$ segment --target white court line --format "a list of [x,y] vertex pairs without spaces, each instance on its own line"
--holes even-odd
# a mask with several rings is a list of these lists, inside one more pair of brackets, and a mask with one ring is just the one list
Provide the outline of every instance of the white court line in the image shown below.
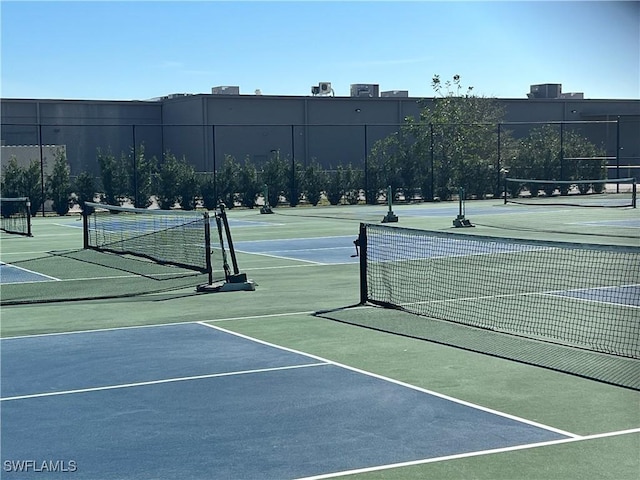
[[92,392],[112,390],[144,386],[155,385],[195,380],[225,377],[270,372],[328,365],[328,363],[322,362],[318,363],[314,363],[290,366],[268,368],[210,374],[199,375],[195,376],[179,377],[151,381],[112,385],[79,389],[31,394],[9,397],[0,398],[0,402],[18,400],[67,395]]
[[[90,281],[135,278],[143,278],[169,276],[176,276],[176,272],[152,274],[145,275],[139,274],[134,274],[110,276],[92,277],[83,277],[67,279],[59,279],[35,272],[30,272],[39,275],[47,277],[58,282]],[[14,284],[12,285],[21,284],[44,283],[47,281],[26,281],[22,282],[8,282],[4,285]],[[197,274],[193,275],[189,273],[185,273],[183,277],[197,276]],[[15,266],[11,264],[6,264],[10,266]],[[69,300],[73,300],[72,296]]]
[[278,243],[307,241],[311,240],[314,241],[328,239],[340,239],[344,238],[353,239],[357,237],[357,233],[352,235],[342,235],[315,237],[298,237],[294,238],[274,239],[248,240],[240,241],[235,243],[244,245],[245,244],[274,243]]
[[580,438],[580,435],[575,434],[533,421],[485,407],[453,397],[419,387],[387,377],[353,367],[326,359],[312,354],[281,346],[225,329],[221,327],[202,322],[196,322],[204,326],[264,345],[311,358],[345,369],[414,390],[439,398],[478,410],[522,423],[573,438]]
[[[47,278],[54,281],[61,281],[60,279],[44,274],[37,272],[21,267],[17,266],[13,264],[8,264],[4,262],[0,262],[0,266],[6,266],[10,268],[14,268],[34,275]],[[8,282],[5,284],[28,283],[41,283],[41,281],[30,281],[26,282]]]
[[[136,325],[117,327],[91,329],[72,331],[57,332],[38,334],[17,336],[5,337],[0,338],[1,341],[36,338],[42,337],[68,335],[105,332],[144,328],[159,328],[167,326],[174,326],[194,324],[199,324],[202,322],[218,322],[270,318],[286,316],[309,315],[314,314],[316,311],[299,311],[283,313],[267,314],[233,317],[228,317],[220,319],[213,319],[201,321],[176,322],[153,324]],[[369,306],[361,308],[374,308]]]
[[327,265],[327,264],[320,262],[313,261],[296,258],[289,257],[270,254],[257,252],[253,252],[235,249],[236,253],[240,253],[247,254],[258,255],[273,258],[291,261],[297,261],[315,265]]
[[599,290],[597,291],[633,287],[640,287],[640,284],[630,284],[628,285],[605,286],[601,287],[588,287],[576,289],[562,290],[543,292],[546,295],[558,298],[558,297],[568,299],[590,303],[594,303],[604,305],[616,305],[636,309],[640,309],[640,305],[621,303],[617,301],[613,301],[584,297],[580,297],[569,295],[566,293],[577,292],[588,292],[594,290]]
[[362,473],[366,473],[391,469],[439,462],[473,457],[535,448],[554,445],[578,442],[597,439],[636,433],[640,433],[640,428],[596,434],[580,437],[562,439],[550,441],[486,450],[465,453],[399,463],[351,470],[347,471],[335,472],[308,477],[301,477],[295,480],[321,480]]

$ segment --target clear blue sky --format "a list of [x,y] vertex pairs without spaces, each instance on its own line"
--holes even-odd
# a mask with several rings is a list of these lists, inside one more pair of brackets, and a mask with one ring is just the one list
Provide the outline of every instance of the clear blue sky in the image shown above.
[[412,97],[433,97],[430,82],[435,73],[446,79],[458,73],[464,86],[473,86],[477,95],[505,98],[525,98],[531,83],[562,83],[564,92],[584,92],[585,98],[640,99],[640,2],[472,1],[349,2],[291,1],[287,2],[203,1],[42,2],[1,0],[1,97],[22,98],[142,100],[174,93],[210,93],[213,86],[238,85],[242,94],[252,94],[258,88],[266,95],[310,95],[311,86],[329,80],[337,96],[348,96],[351,83],[378,83],[381,90],[408,90]]

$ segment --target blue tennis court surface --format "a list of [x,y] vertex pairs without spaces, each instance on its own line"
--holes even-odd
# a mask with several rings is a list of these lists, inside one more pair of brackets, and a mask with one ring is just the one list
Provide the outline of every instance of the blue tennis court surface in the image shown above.
[[[232,479],[292,479],[431,459],[456,454],[478,452],[570,438],[572,434],[461,402],[294,351],[290,351],[198,323],[6,339],[2,339],[2,463],[33,459],[37,466],[46,461],[74,462],[74,479],[134,479],[219,478]],[[25,478],[24,472],[4,472],[4,478]]]
[[53,280],[57,280],[56,278],[12,265],[3,263],[0,263],[0,284],[24,283],[52,281]]
[[356,253],[354,242],[357,235],[339,236],[308,238],[282,239],[234,242],[235,251],[295,260],[310,263],[329,264],[358,263],[358,259],[351,256]]
[[619,286],[595,288],[554,292],[550,294],[557,296],[569,297],[587,301],[606,303],[621,305],[632,307],[640,307],[640,285],[631,285],[627,286]]
[[[359,259],[353,256],[356,252],[354,242],[356,235],[344,236],[248,241],[236,242],[234,246],[237,252],[241,252],[327,265],[332,264],[358,263]],[[406,246],[398,245],[398,238],[394,238],[394,244],[388,248],[380,247],[375,250],[381,252],[380,258],[370,259],[374,261],[385,261],[385,252],[391,252],[397,249],[403,251],[407,260],[430,258],[437,256],[458,257],[473,255],[483,255],[540,250],[546,248],[519,243],[490,243],[468,239],[458,239],[434,237],[406,237]],[[420,241],[421,247],[415,249],[414,241]]]

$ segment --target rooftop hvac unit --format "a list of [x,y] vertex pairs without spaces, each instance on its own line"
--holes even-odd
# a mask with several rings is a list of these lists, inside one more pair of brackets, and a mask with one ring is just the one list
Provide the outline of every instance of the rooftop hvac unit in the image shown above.
[[384,91],[380,93],[381,97],[406,97],[410,96],[408,90],[393,90],[389,91]]
[[350,89],[351,97],[379,97],[379,84],[351,84]]
[[527,96],[530,98],[549,99],[560,98],[562,91],[562,84],[538,84],[536,85],[530,85],[530,92]]
[[319,85],[319,93],[322,94],[330,94],[332,91],[331,83],[329,82],[320,82]]
[[238,95],[240,94],[239,90],[239,86],[215,86],[217,87],[212,87],[212,94],[217,95]]

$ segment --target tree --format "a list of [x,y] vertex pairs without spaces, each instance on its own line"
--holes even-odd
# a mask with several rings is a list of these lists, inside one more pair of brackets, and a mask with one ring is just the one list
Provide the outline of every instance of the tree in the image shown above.
[[[432,102],[422,101],[420,114],[418,119],[407,117],[403,128],[405,136],[414,139],[411,152],[413,157],[421,161],[413,168],[424,185],[425,179],[431,176],[434,186],[434,194],[443,200],[450,199],[453,192],[462,187],[480,197],[487,193],[493,193],[498,182],[496,149],[497,139],[497,125],[504,116],[504,110],[495,99],[477,96],[472,94],[473,87],[467,87],[463,95],[460,75],[455,75],[451,81],[441,82],[439,75],[434,75],[431,86],[438,96]],[[426,159],[433,159],[433,171],[429,171]]]
[[[278,150],[264,165],[262,171],[262,182],[268,186],[268,199],[270,207],[276,207],[279,202],[280,197],[287,194],[291,195],[291,192],[287,192],[287,188],[290,183],[291,173],[290,166],[290,162],[281,157]],[[295,205],[295,200],[293,204]]]
[[47,192],[53,202],[53,208],[58,215],[65,215],[68,213],[70,206],[71,184],[70,179],[70,168],[67,159],[65,150],[59,147],[55,153],[55,158],[52,173],[47,176]]
[[96,189],[94,177],[87,172],[82,172],[76,177],[73,188],[76,198],[76,200],[83,212],[87,214],[90,213],[85,204],[87,202],[93,202],[96,194]]
[[247,156],[243,165],[241,166],[238,179],[239,183],[238,193],[240,197],[241,204],[246,207],[250,208],[254,208],[257,197],[261,191],[261,187],[258,180],[258,173],[255,166]]
[[129,173],[128,177],[132,184],[128,189],[132,194],[135,208],[145,208],[151,205],[151,198],[154,190],[153,177],[157,174],[158,164],[156,157],[148,158],[145,153],[145,149],[144,142],[132,150],[132,160],[128,161],[129,168],[126,169]]
[[31,204],[30,211],[31,215],[35,215],[40,209],[45,200],[43,193],[40,161],[36,160],[32,160],[27,168],[23,172],[23,182],[24,194],[20,196],[25,196],[29,197]]
[[[588,180],[602,179],[606,177],[606,162],[598,157],[604,156],[603,150],[597,147],[586,138],[575,131],[561,132],[562,126],[553,124],[547,124],[532,129],[527,136],[521,139],[517,154],[509,165],[509,173],[510,177],[537,180],[551,180],[541,187],[546,195],[551,196],[558,187],[561,193],[567,195],[570,185],[557,183],[553,181]],[[527,184],[531,196],[538,196],[540,184]],[[582,194],[586,192],[592,187],[588,184],[578,184]]]
[[319,202],[322,196],[322,192],[327,188],[328,179],[327,174],[321,165],[317,161],[313,160],[304,168],[304,176],[302,180],[302,186],[303,192],[307,200],[311,205],[316,206]]
[[117,158],[108,148],[105,152],[98,148],[97,153],[97,158],[101,173],[101,182],[102,186],[101,201],[110,205],[121,205],[125,202],[129,195],[129,167],[130,163],[124,154]]
[[11,156],[5,165],[2,172],[2,180],[1,184],[3,197],[12,198],[27,196],[24,187],[24,170],[19,165],[15,156]]
[[166,151],[162,162],[159,167],[157,191],[156,196],[160,208],[165,209],[170,209],[174,207],[176,203],[179,203],[183,209],[194,209],[196,196],[199,190],[196,175],[193,166],[189,165],[184,157],[178,158],[170,152]]
[[234,208],[237,197],[237,194],[240,187],[240,178],[241,166],[237,160],[231,155],[225,155],[222,167],[217,170],[215,174],[215,184],[217,191],[218,200],[225,204],[227,208]]

